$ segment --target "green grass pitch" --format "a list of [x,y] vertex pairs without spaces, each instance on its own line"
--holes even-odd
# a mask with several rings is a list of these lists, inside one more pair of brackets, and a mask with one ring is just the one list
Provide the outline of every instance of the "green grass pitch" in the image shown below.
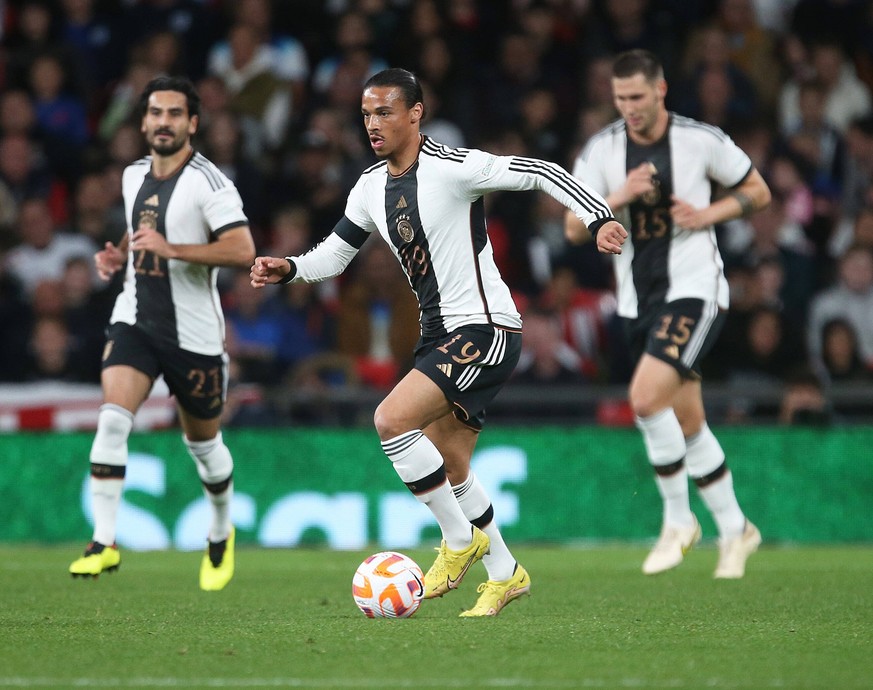
[[[73,580],[65,571],[81,547],[3,546],[0,550],[0,687],[31,688],[485,688],[824,689],[873,688],[873,547],[764,548],[750,560],[745,580],[717,582],[710,577],[717,557],[713,544],[703,544],[675,571],[650,578],[638,571],[646,549],[640,545],[575,548],[529,547],[515,549],[532,576],[532,596],[514,602],[497,619],[460,619],[457,614],[476,600],[476,584],[485,578],[483,565],[474,566],[459,590],[435,601],[426,601],[412,619],[368,620],[353,606],[350,578],[366,553],[305,549],[294,550],[238,549],[236,577],[223,592],[203,593],[196,587],[200,554],[174,552],[124,553],[120,570],[93,580]],[[416,549],[407,553],[427,569],[434,553]]]

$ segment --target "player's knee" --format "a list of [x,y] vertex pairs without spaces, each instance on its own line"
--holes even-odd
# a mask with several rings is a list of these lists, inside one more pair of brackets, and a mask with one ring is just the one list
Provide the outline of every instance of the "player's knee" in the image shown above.
[[117,405],[111,404],[103,404],[100,409],[98,416],[97,429],[90,453],[90,461],[95,464],[114,465],[122,465],[127,463],[127,442],[133,423],[133,415],[127,410]]
[[204,441],[190,441],[187,437],[183,437],[190,455],[195,462],[200,479],[207,487],[221,484],[228,481],[233,471],[233,461],[230,451],[223,442],[220,431],[215,438]]
[[396,437],[410,430],[409,428],[404,428],[403,422],[398,415],[393,412],[392,408],[383,401],[377,408],[374,414],[374,424],[381,441],[385,441]]
[[632,388],[630,393],[629,400],[631,408],[635,416],[639,418],[647,418],[664,409],[665,405],[658,395],[652,395],[652,391],[647,391],[642,387],[637,386]]

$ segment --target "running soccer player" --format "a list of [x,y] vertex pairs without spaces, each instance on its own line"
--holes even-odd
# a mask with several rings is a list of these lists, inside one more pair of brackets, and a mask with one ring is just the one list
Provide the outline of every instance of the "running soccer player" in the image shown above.
[[[729,304],[727,284],[713,224],[753,213],[769,204],[770,190],[747,156],[721,129],[669,112],[664,105],[667,87],[660,61],[649,51],[635,50],[620,54],[613,63],[612,82],[614,102],[622,118],[592,136],[574,164],[574,174],[590,182],[626,222],[631,237],[617,253],[610,238],[595,237],[600,251],[614,254],[619,316],[623,317],[636,364],[628,394],[664,504],[661,535],[641,567],[649,575],[675,568],[701,536],[701,528],[689,505],[688,475],[694,481],[719,530],[719,555],[715,578],[742,578],[747,560],[761,542],[760,531],[747,519],[739,506],[722,448],[706,423],[702,398],[700,363],[721,330]],[[575,218],[566,217],[566,236],[575,243],[587,240],[587,234]],[[730,191],[720,199],[712,199],[713,181]]]
[[415,352],[415,365],[378,406],[374,421],[384,450],[404,484],[433,514],[444,536],[436,560],[425,576],[425,598],[440,597],[459,585],[470,567],[483,557],[489,580],[480,585],[478,602],[461,616],[495,616],[511,601],[530,591],[530,577],[508,549],[496,524],[490,499],[470,468],[471,457],[484,421],[484,410],[510,376],[520,355],[522,320],[496,266],[486,229],[483,194],[498,190],[542,190],[573,210],[585,225],[604,239],[625,233],[600,195],[552,162],[514,156],[497,156],[478,150],[448,148],[419,133],[425,110],[421,87],[415,75],[403,69],[387,69],[368,79],[362,95],[362,116],[371,147],[381,161],[364,171],[349,195],[344,216],[322,242],[305,255],[289,257],[257,257],[251,271],[252,286],[259,289],[268,284],[323,280],[340,274],[374,231],[382,236],[403,267],[420,306],[421,338]]
[[142,130],[152,154],[129,165],[123,173],[122,184],[128,230],[117,246],[109,242],[94,256],[98,272],[105,280],[126,266],[125,282],[111,315],[103,357],[101,379],[104,398],[90,455],[90,487],[94,524],[93,536],[82,557],[69,565],[72,576],[93,577],[118,568],[121,556],[115,542],[117,513],[121,498],[128,456],[127,445],[135,414],[146,399],[156,378],[161,374],[175,396],[185,444],[195,464],[213,515],[200,570],[200,588],[219,591],[231,580],[234,570],[234,529],[230,519],[233,460],[220,432],[220,417],[226,396],[228,360],[224,344],[224,320],[216,286],[217,266],[248,267],[256,252],[238,190],[220,170],[191,146],[199,121],[199,97],[188,79],[162,76],[151,81],[141,94]]

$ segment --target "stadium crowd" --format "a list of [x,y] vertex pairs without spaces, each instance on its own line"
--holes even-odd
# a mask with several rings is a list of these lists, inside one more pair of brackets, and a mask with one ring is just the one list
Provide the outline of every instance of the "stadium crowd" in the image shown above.
[[[282,256],[303,253],[331,230],[359,173],[374,161],[360,122],[360,89],[366,78],[390,65],[412,69],[424,83],[427,113],[423,131],[445,145],[546,158],[569,168],[589,136],[616,118],[610,91],[611,57],[637,46],[657,52],[665,64],[670,109],[722,128],[748,153],[774,192],[767,210],[717,228],[731,286],[731,311],[719,344],[705,364],[706,380],[746,386],[777,383],[806,401],[843,382],[873,382],[873,3],[864,0],[98,0],[6,0],[0,13],[0,382],[98,382],[105,324],[121,277],[106,285],[96,278],[92,255],[108,241],[117,242],[125,227],[119,173],[144,153],[137,99],[145,83],[158,74],[184,74],[195,81],[203,103],[195,145],[239,187],[260,254]],[[229,404],[230,423],[279,421],[261,392],[279,387],[296,390],[387,389],[406,371],[418,333],[417,304],[387,246],[373,240],[341,279],[279,290],[252,290],[245,272],[220,272],[234,379],[255,404]],[[493,194],[488,201],[489,230],[498,265],[524,313],[526,346],[513,382],[521,384],[626,383],[630,372],[616,318],[610,266],[592,244],[570,248],[563,239],[563,207],[544,194]]]

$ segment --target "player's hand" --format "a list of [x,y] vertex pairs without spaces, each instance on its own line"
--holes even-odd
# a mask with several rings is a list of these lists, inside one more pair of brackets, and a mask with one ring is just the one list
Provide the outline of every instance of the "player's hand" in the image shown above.
[[251,283],[252,287],[259,289],[269,284],[276,284],[292,270],[289,262],[286,258],[270,257],[256,257],[255,261],[250,272]]
[[164,259],[170,259],[175,258],[175,253],[173,247],[167,240],[165,236],[153,229],[149,228],[140,228],[132,235],[130,248],[137,251],[143,250],[151,252]]
[[95,253],[94,259],[96,268],[98,275],[102,280],[107,281],[118,271],[122,269],[126,260],[126,254],[120,249],[112,243],[107,241],[103,249]]
[[626,203],[631,203],[645,194],[655,190],[655,186],[654,177],[657,173],[657,168],[650,162],[644,162],[629,171],[624,186],[624,195],[626,198]]
[[698,209],[674,195],[671,199],[672,202],[670,210],[671,217],[675,225],[681,228],[692,230],[699,230],[711,224],[706,217],[702,209]]
[[602,253],[613,254],[621,254],[621,248],[628,236],[627,230],[617,221],[612,220],[606,223],[598,229],[596,238],[598,250]]

